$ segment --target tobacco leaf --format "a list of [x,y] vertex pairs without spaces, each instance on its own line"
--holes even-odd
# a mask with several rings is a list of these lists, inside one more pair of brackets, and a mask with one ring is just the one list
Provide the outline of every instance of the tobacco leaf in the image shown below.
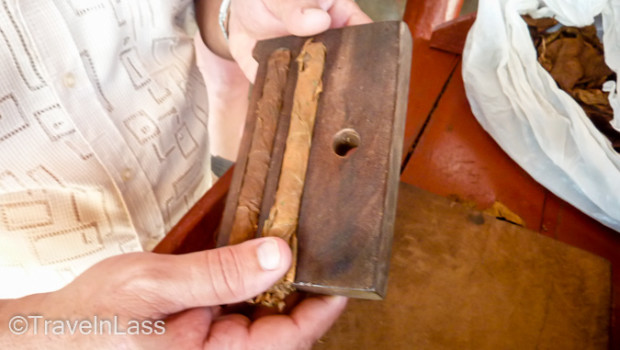
[[596,26],[576,27],[565,26],[553,31],[549,30],[558,25],[556,20],[548,18],[534,19],[528,16],[522,16],[527,25],[533,42],[537,50],[539,63],[546,69],[557,83],[559,87],[575,99],[598,130],[608,138],[616,151],[620,153],[620,133],[611,126],[610,122],[613,118],[613,110],[610,105],[607,92],[602,91],[602,85],[607,81],[616,79],[616,75],[606,64],[604,60],[604,48],[597,35]]

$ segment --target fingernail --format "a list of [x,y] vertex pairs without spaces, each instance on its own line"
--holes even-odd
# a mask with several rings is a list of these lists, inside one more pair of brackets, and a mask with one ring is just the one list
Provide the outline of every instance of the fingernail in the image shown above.
[[257,247],[257,255],[260,266],[265,270],[274,270],[278,268],[280,264],[281,254],[277,242],[273,239],[267,239]]

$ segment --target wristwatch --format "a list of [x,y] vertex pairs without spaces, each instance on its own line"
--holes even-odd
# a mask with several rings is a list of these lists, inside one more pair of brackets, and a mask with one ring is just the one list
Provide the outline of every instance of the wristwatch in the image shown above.
[[218,17],[220,29],[221,29],[226,41],[228,41],[229,36],[228,27],[230,15],[230,8],[231,0],[223,0],[220,6],[219,14]]

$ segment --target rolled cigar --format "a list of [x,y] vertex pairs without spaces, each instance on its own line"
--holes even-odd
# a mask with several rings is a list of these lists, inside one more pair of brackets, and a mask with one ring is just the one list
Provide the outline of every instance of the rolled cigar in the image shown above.
[[250,148],[247,164],[240,191],[234,220],[229,239],[229,244],[236,244],[254,238],[257,231],[259,214],[263,196],[264,188],[269,168],[276,130],[281,111],[291,58],[291,52],[287,49],[278,49],[270,55],[267,66],[267,71],[262,95],[257,104],[257,117]]
[[295,276],[297,249],[297,240],[296,233],[300,207],[315,121],[320,93],[322,92],[322,75],[324,70],[326,49],[323,43],[316,43],[309,39],[304,45],[300,54],[296,59],[299,73],[294,94],[293,106],[291,114],[291,121],[285,147],[282,165],[274,202],[261,235],[280,237],[289,243],[293,252],[293,263],[290,269],[283,279],[266,292],[258,296],[254,301],[267,306],[278,306],[281,310],[284,306],[284,298],[294,290],[293,285]]

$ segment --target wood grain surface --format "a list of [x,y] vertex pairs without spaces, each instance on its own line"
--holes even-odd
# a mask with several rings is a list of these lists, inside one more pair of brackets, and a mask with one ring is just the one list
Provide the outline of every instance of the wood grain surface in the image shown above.
[[389,287],[386,300],[379,302],[351,300],[346,311],[315,349],[607,349],[610,314],[610,264],[606,260],[523,228],[498,220],[434,194],[403,183],[400,188]]
[[[299,217],[298,235],[299,251],[295,285],[299,290],[377,299],[384,295],[393,231],[393,224],[401,159],[411,60],[411,38],[406,25],[398,20],[331,30],[314,37],[315,41],[323,43],[327,50],[322,92],[319,102]],[[292,97],[297,76],[296,67],[292,67],[277,131],[259,219],[258,237],[273,204],[289,125]],[[222,221],[218,245],[226,245],[228,238],[249,149],[249,138],[255,125],[255,110],[250,107],[243,139]],[[287,48],[295,58],[308,38],[286,37],[259,42],[254,53],[260,65],[250,105],[254,106],[260,96],[265,77],[264,61],[277,48]]]

